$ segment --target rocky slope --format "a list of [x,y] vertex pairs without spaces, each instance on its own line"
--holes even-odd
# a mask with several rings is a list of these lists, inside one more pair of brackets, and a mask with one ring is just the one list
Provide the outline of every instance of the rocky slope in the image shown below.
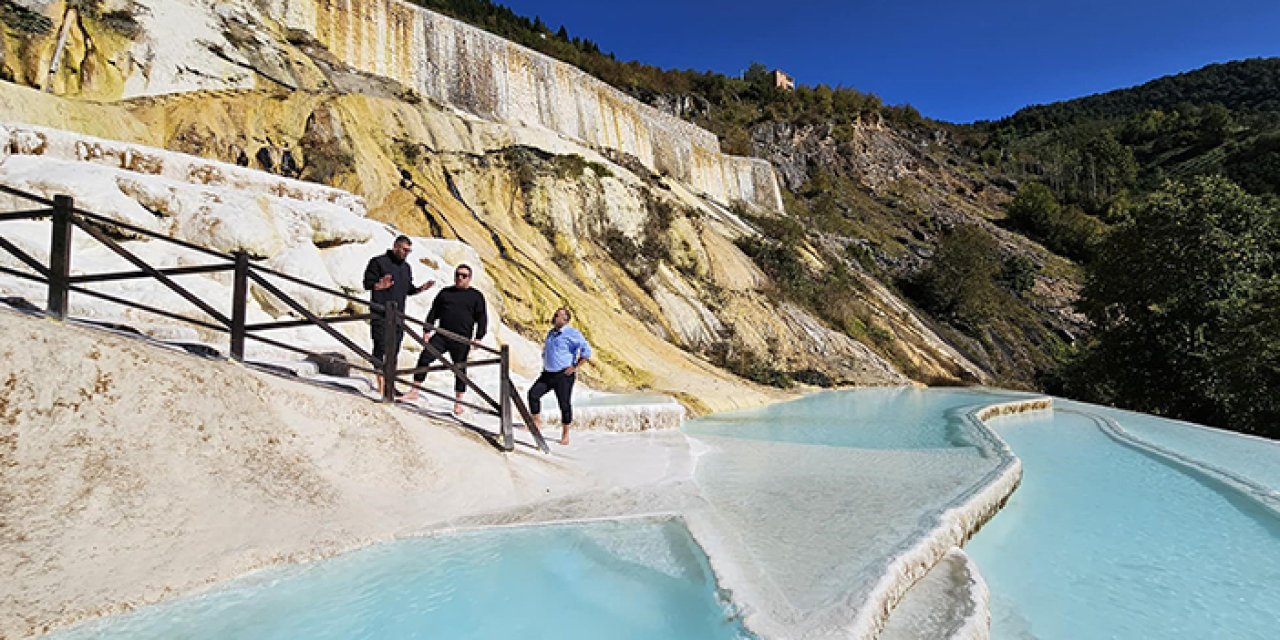
[[[989,373],[956,351],[928,323],[868,274],[858,301],[879,340],[859,341],[811,311],[783,300],[776,283],[738,247],[742,238],[760,237],[762,220],[778,217],[761,164],[720,154],[713,135],[684,136],[695,143],[669,147],[666,131],[690,131],[686,124],[603,87],[583,93],[581,72],[417,8],[395,3],[368,14],[313,13],[330,2],[19,2],[5,5],[4,74],[15,82],[0,85],[0,117],[169,148],[349,189],[369,202],[369,215],[418,235],[458,238],[474,246],[505,299],[506,322],[529,337],[538,338],[551,309],[567,303],[603,356],[588,377],[605,388],[652,388],[677,394],[696,411],[752,404],[777,395],[723,369],[762,379],[760,372],[783,371],[797,378],[860,384],[898,384],[908,380],[986,380]],[[482,87],[462,97],[428,68],[453,41],[452,66]],[[525,111],[500,109],[516,85],[547,92]],[[795,137],[795,132],[761,133],[763,155],[773,160],[785,185],[791,180],[787,162],[764,149],[773,140]],[[400,46],[368,25],[386,21],[404,28],[409,45]],[[898,166],[867,155],[868,176],[881,171],[889,185]],[[45,78],[66,19],[67,45],[54,74]],[[572,103],[578,130],[555,119],[556,105]],[[587,121],[581,114],[608,103],[618,117]],[[811,254],[815,268],[823,268],[821,251]]]
[[1079,292],[1077,266],[1006,226],[1004,208],[1013,194],[1013,185],[1006,177],[966,158],[969,152],[946,128],[915,128],[891,125],[877,116],[844,125],[822,124],[799,126],[789,123],[763,123],[752,127],[751,144],[754,153],[772,161],[786,190],[808,196],[811,210],[830,202],[842,220],[840,227],[824,233],[840,254],[854,253],[860,258],[848,264],[889,283],[903,283],[929,265],[947,231],[973,225],[994,240],[1001,261],[1015,256],[1026,260],[1036,273],[1029,291],[1005,299],[1006,309],[979,327],[938,327],[945,337],[982,368],[993,373],[1006,384],[1025,384],[1050,365],[1051,343],[1068,344],[1087,330],[1084,319],[1070,307]]

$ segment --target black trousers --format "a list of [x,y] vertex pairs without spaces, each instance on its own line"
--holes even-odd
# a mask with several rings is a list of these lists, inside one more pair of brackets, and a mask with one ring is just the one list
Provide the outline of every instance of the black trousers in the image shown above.
[[380,363],[389,352],[391,359],[397,359],[403,337],[403,331],[397,323],[389,346],[385,337],[383,317],[375,315],[372,319],[371,326],[371,334],[373,349],[372,354]]
[[[439,333],[435,333],[428,341],[428,345],[435,348],[438,352],[447,353],[452,363],[464,368],[471,346],[469,342],[465,343],[452,340]],[[429,366],[436,361],[436,357],[428,350],[424,349],[420,355],[416,366],[419,368]],[[467,385],[461,377],[455,375],[455,392],[461,393],[465,391]],[[413,374],[415,381],[420,383],[425,381],[427,373],[423,372]]]
[[532,414],[537,415],[541,413],[541,398],[550,391],[554,391],[560,410],[562,424],[567,425],[572,423],[571,393],[576,379],[576,374],[566,374],[562,371],[554,372],[543,371],[527,394],[529,408]]

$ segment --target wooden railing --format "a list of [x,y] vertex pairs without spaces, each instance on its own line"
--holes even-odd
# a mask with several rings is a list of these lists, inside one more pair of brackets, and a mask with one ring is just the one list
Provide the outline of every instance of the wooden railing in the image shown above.
[[[499,419],[498,446],[505,451],[514,450],[514,414],[518,413],[540,451],[548,452],[547,445],[510,378],[510,351],[506,344],[496,349],[406,316],[395,303],[379,304],[254,263],[245,252],[227,254],[77,208],[71,198],[60,194],[50,200],[0,184],[0,192],[41,206],[35,209],[0,214],[0,221],[51,219],[52,227],[48,265],[42,263],[5,237],[0,223],[0,247],[35,273],[0,265],[0,273],[48,285],[47,313],[60,320],[67,318],[71,294],[93,297],[229,336],[229,355],[237,361],[244,361],[246,339],[290,352],[322,359],[326,355],[262,335],[266,331],[309,326],[318,327],[359,359],[349,364],[352,369],[383,377],[382,402],[394,402],[397,383],[452,402],[456,399],[421,385],[410,378],[414,374],[449,370],[479,396],[482,404],[460,401],[461,405]],[[399,369],[395,358],[378,359],[335,328],[335,324],[367,321],[380,323],[387,345],[397,344],[392,339],[397,331],[409,336],[443,364],[411,369]],[[88,288],[86,284],[135,279],[153,279],[201,311],[207,318],[192,317]],[[162,268],[153,267],[108,235],[111,230],[147,237],[193,251],[213,260],[209,265]],[[77,228],[137,268],[131,271],[71,275],[72,232]],[[174,280],[174,276],[231,272],[233,281],[230,317]],[[318,316],[270,280],[275,279],[346,300],[367,312]],[[288,307],[299,318],[258,323],[247,323],[247,306],[250,281]],[[423,336],[434,331],[451,341],[469,344],[494,357],[454,364]],[[468,368],[495,366],[499,367],[497,399],[467,375]]]

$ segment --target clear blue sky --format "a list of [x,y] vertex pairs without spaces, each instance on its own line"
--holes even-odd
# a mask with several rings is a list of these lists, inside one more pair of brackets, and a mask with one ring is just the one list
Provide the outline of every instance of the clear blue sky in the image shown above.
[[790,2],[751,0],[652,0],[637,2],[598,0],[495,0],[528,17],[540,16],[553,30],[564,24],[571,35],[589,38],[622,60],[636,60],[666,68],[691,68],[737,75],[753,60],[787,70],[802,84],[844,86],[879,95],[889,104],[911,103],[928,117],[955,122],[999,118],[1027,105],[1057,101],[1140,84],[1151,79],[1233,59],[1280,56],[1280,0],[865,0]]

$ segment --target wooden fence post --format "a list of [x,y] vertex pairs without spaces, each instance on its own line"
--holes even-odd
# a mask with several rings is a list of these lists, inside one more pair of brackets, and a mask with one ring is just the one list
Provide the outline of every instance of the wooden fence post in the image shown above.
[[47,300],[48,312],[60,320],[65,319],[68,311],[69,298],[71,243],[73,225],[72,218],[74,206],[73,199],[65,195],[55,195],[52,216],[52,234],[50,248],[49,286]]
[[500,432],[502,437],[504,450],[509,451],[514,449],[513,423],[512,416],[512,386],[509,378],[510,368],[510,352],[509,345],[501,345],[500,350],[500,372],[499,376],[500,394]]
[[247,253],[243,251],[239,251],[234,254],[233,287],[233,294],[230,333],[230,347],[231,357],[237,361],[243,362],[246,333],[246,314],[248,290],[249,259]]

